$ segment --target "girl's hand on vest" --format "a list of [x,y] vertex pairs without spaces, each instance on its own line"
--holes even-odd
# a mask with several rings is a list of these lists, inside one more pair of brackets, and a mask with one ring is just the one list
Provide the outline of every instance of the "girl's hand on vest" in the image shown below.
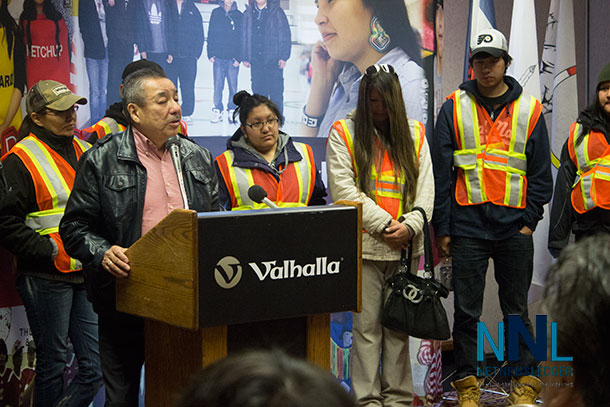
[[383,236],[385,243],[389,245],[393,249],[398,250],[402,249],[406,249],[409,242],[411,238],[411,234],[409,230],[406,225],[397,221],[393,219],[388,227],[385,228]]
[[102,267],[107,271],[114,276],[118,278],[123,278],[127,277],[130,270],[129,260],[125,253],[127,249],[116,245],[114,245],[106,252],[102,261]]

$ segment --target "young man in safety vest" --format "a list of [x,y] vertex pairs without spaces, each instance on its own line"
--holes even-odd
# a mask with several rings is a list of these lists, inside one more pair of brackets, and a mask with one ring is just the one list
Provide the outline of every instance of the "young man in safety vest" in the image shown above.
[[[459,407],[477,407],[479,403],[482,372],[477,369],[477,323],[481,314],[488,260],[494,259],[495,277],[499,287],[499,299],[504,318],[511,314],[519,314],[531,335],[532,329],[528,315],[527,298],[533,270],[533,247],[532,234],[543,213],[543,206],[551,199],[552,189],[549,144],[540,102],[525,92],[515,79],[504,74],[510,62],[505,36],[497,30],[491,29],[479,33],[472,45],[470,60],[476,79],[464,82],[443,104],[436,125],[432,151],[436,195],[433,221],[440,256],[452,256],[455,312],[454,316],[453,337],[457,372],[452,386],[458,391]],[[511,363],[509,371],[516,379],[508,401],[509,405],[524,403],[534,404],[541,387],[540,380],[535,376],[537,363],[528,347],[520,340],[518,361]]]

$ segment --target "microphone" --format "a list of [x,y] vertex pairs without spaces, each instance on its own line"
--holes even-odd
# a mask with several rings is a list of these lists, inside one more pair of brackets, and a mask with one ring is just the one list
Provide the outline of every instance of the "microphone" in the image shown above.
[[179,148],[180,140],[178,135],[168,138],[165,144],[165,148],[169,150],[171,157],[177,176],[182,197],[184,209],[189,209],[188,201],[184,185],[183,174],[181,168],[181,161]]
[[267,198],[267,194],[265,190],[261,186],[257,185],[252,185],[248,191],[248,195],[250,199],[257,203],[262,203],[266,204],[269,208],[278,208],[280,207]]

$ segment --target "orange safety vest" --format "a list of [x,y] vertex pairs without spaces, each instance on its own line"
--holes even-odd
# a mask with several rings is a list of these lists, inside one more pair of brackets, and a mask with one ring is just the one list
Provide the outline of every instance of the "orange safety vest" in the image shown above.
[[458,148],[454,151],[453,164],[458,170],[455,194],[457,203],[461,205],[474,205],[490,202],[497,205],[518,208],[525,208],[526,204],[527,178],[527,159],[525,152],[527,142],[540,117],[542,107],[539,101],[524,91],[518,99],[505,106],[494,122],[483,107],[477,104],[474,96],[463,90],[458,90],[448,97],[453,100],[453,118],[455,135]]
[[[75,177],[75,170],[58,154],[45,143],[32,134],[31,134],[13,147],[9,153],[17,155],[28,170],[34,184],[39,211],[33,212],[26,215],[25,224],[41,235],[47,235],[54,240],[58,248],[58,253],[54,261],[55,266],[60,272],[65,273],[81,270],[82,266],[79,261],[69,257],[66,252],[59,234],[59,225],[72,189]],[[73,137],[73,143],[76,153],[77,159],[91,146],[77,137]]]
[[[394,219],[398,219],[405,211],[402,193],[402,187],[406,181],[402,173],[397,179],[394,169],[394,165],[390,159],[387,151],[384,151],[384,157],[380,170],[374,164],[371,169],[370,182],[371,197],[378,205],[389,213]],[[351,158],[353,170],[356,175],[356,184],[358,184],[359,171],[355,161],[353,138],[345,120],[339,120],[334,123],[333,127],[338,133],[347,147]],[[413,119],[408,119],[409,129],[414,141],[414,145],[418,162],[422,146],[425,142],[425,128],[423,124]]]
[[576,146],[576,142],[583,131],[583,126],[576,122],[571,125],[569,134],[568,145],[570,157],[577,167],[577,177],[572,188],[571,201],[576,212],[582,214],[596,207],[610,210],[610,146],[602,132],[592,131],[585,135],[581,143]]
[[316,168],[312,149],[309,145],[297,142],[293,142],[303,160],[290,162],[286,168],[284,164],[280,164],[279,172],[284,165],[285,170],[281,172],[279,183],[271,173],[263,170],[237,167],[233,165],[234,155],[233,151],[227,150],[216,159],[229,194],[231,198],[232,210],[264,209],[268,207],[263,203],[257,203],[251,200],[248,195],[248,189],[255,184],[264,188],[270,200],[274,202],[280,207],[305,207],[309,202],[313,192],[316,176]]

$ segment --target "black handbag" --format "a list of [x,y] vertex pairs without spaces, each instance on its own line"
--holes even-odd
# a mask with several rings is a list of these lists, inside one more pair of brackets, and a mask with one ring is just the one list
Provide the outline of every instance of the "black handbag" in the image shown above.
[[423,229],[424,237],[424,253],[425,259],[424,278],[418,277],[410,272],[410,268],[412,253],[412,244],[410,243],[408,249],[408,257],[403,249],[402,251],[399,271],[387,280],[386,287],[392,290],[384,306],[382,317],[382,325],[397,332],[405,333],[416,338],[427,339],[445,340],[450,338],[450,331],[446,313],[440,299],[448,297],[448,289],[435,280],[433,264],[432,247],[426,214],[422,208],[417,207],[413,209],[422,213],[424,221]]

